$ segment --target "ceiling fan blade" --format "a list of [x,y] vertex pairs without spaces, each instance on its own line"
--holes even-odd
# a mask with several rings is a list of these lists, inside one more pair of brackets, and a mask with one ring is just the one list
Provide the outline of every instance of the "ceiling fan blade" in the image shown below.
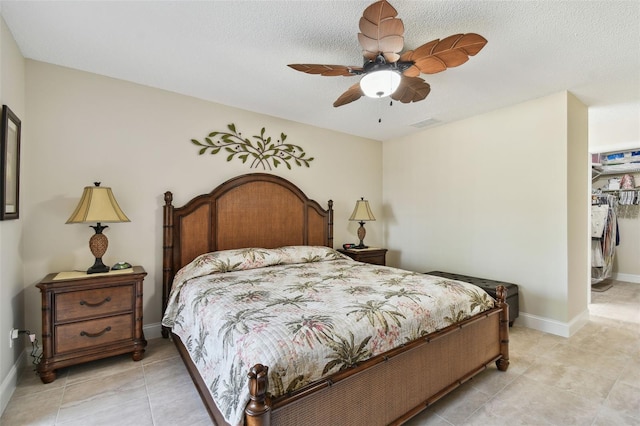
[[373,22],[364,17],[360,17],[359,26],[361,32],[368,37],[380,40],[388,36],[402,36],[404,32],[404,28],[403,21],[398,18],[387,18],[378,22]]
[[416,102],[425,99],[430,92],[430,85],[420,77],[409,77],[403,76],[398,88],[391,96],[392,99],[405,103]]
[[487,43],[487,40],[483,37],[474,33],[469,33],[465,34],[458,34],[450,36],[442,40],[434,49],[434,53],[438,53],[445,50],[454,49],[454,48],[464,50],[468,56],[473,56],[479,52]]
[[335,65],[307,64],[288,64],[289,67],[295,70],[311,74],[318,74],[324,76],[353,76],[361,73],[364,71],[362,67],[351,66]]
[[402,61],[413,61],[414,65],[405,71],[404,74],[410,77],[415,76],[415,66],[421,73],[430,74],[438,73],[449,68],[458,66],[468,61],[469,57],[475,55],[487,44],[487,40],[483,37],[474,33],[467,34],[458,34],[450,36],[442,40],[436,39],[423,45],[412,51],[408,51],[403,54],[400,59]]
[[363,17],[372,22],[376,22],[384,19],[393,18],[398,14],[396,9],[390,4],[385,0],[380,0],[368,6],[363,12]]
[[357,100],[364,95],[360,87],[360,83],[358,82],[352,86],[337,99],[333,104],[334,107],[338,107],[352,102]]
[[397,53],[402,50],[404,43],[404,38],[401,36],[388,36],[383,39],[379,40],[372,39],[359,32],[358,37],[360,44],[363,48],[363,55],[365,59],[373,61],[381,52],[387,62],[392,63],[397,61],[401,56]]
[[413,65],[412,65],[403,72],[402,74],[407,77],[418,77],[420,74],[421,73],[419,68],[417,66]]
[[359,24],[360,32],[358,35],[358,39],[363,51],[363,56],[369,60],[374,60],[381,52],[388,62],[396,62],[399,58],[398,53],[403,50],[404,42],[404,26],[402,20],[397,18],[397,11],[386,0],[382,0],[372,4],[365,9]]

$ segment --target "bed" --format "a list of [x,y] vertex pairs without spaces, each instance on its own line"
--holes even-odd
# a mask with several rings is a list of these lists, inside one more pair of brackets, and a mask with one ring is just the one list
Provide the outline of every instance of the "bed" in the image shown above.
[[[483,291],[469,284],[392,268],[355,262],[333,250],[333,202],[329,201],[326,210],[290,182],[274,175],[257,173],[232,178],[209,193],[195,197],[181,207],[173,207],[173,193],[165,192],[163,234],[163,338],[171,336],[215,424],[277,425],[401,424],[494,363],[501,372],[508,368],[508,309],[505,289],[499,286],[495,302]],[[437,314],[429,308],[417,308],[414,301],[435,299],[435,293],[466,293],[472,300],[466,313],[445,305],[450,315]],[[251,310],[239,303],[262,303],[256,311],[261,319],[250,326],[204,329],[205,324],[240,316]],[[396,303],[381,315],[353,308],[363,303]],[[311,318],[325,318],[314,330],[295,325],[290,316],[301,315],[307,327]],[[348,332],[333,326],[347,321],[343,318],[356,318],[360,325]],[[292,347],[314,347],[318,352],[292,356]],[[216,357],[219,349],[241,362],[232,365]],[[372,287],[377,275],[385,287]],[[427,326],[426,316],[440,319]],[[316,372],[307,372],[305,363],[316,367]],[[320,313],[329,303],[332,314]],[[241,312],[230,313],[236,302]],[[340,304],[347,310],[339,316]],[[414,321],[410,327],[399,321]],[[347,293],[357,299],[348,300]],[[285,356],[276,352],[283,348]],[[223,303],[216,310],[214,303]]]

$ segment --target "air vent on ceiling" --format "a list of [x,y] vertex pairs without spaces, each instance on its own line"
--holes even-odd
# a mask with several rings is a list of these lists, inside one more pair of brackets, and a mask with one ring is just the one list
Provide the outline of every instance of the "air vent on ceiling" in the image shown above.
[[412,124],[411,126],[418,128],[422,128],[438,124],[441,122],[439,120],[432,118],[431,118]]

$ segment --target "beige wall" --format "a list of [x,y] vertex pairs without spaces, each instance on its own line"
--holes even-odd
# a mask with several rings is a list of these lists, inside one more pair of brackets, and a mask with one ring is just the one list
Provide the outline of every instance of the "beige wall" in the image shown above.
[[[23,276],[22,249],[23,217],[24,207],[20,205],[20,218],[16,220],[0,221],[0,337],[0,372],[0,413],[4,408],[14,387],[17,376],[15,365],[16,361],[21,354],[21,350],[25,342],[23,337],[15,341],[12,350],[8,345],[8,331],[14,327],[21,328],[25,309],[22,288]],[[3,19],[0,17],[0,105],[7,104],[23,123],[27,122],[25,103],[25,81],[24,76],[25,62],[16,44]],[[28,135],[23,125],[22,142],[23,146],[28,143]],[[20,202],[24,200],[24,190],[22,190]]]
[[[119,204],[132,222],[111,225],[105,232],[109,239],[109,247],[104,259],[107,265],[123,260],[144,266],[148,273],[144,287],[144,325],[158,324],[161,318],[161,261],[163,192],[170,190],[174,193],[174,205],[180,206],[195,195],[212,190],[215,186],[236,175],[252,172],[265,172],[234,160],[227,163],[225,155],[198,155],[198,149],[189,141],[193,138],[200,139],[213,130],[226,130],[229,123],[234,123],[245,136],[255,135],[265,126],[266,134],[278,138],[281,132],[288,136],[287,142],[298,144],[314,159],[309,168],[293,166],[291,171],[282,166],[269,172],[289,179],[324,206],[329,198],[335,201],[335,246],[355,239],[356,225],[347,221],[357,199],[362,196],[368,198],[375,212],[381,211],[381,143],[216,104],[164,91],[49,64],[27,60],[27,98],[30,114],[30,143],[25,148],[25,191],[28,196],[24,208],[24,227],[29,230],[22,238],[24,249],[26,322],[29,327],[40,330],[40,303],[35,285],[46,274],[53,271],[89,268],[94,261],[88,249],[88,241],[93,232],[88,226],[64,224],[78,202],[83,187],[97,181],[112,188]],[[381,244],[380,225],[373,223],[367,229],[367,240],[372,244]]]
[[603,107],[589,107],[589,148],[593,150],[600,150],[615,149],[633,146],[640,147],[640,102]]
[[[383,197],[386,220],[385,234],[391,264],[417,271],[441,270],[513,282],[520,285],[520,322],[561,335],[570,333],[578,316],[582,318],[587,309],[585,297],[580,297],[579,306],[568,308],[569,282],[587,279],[586,238],[580,238],[585,246],[570,264],[568,259],[569,239],[576,231],[568,226],[574,215],[586,236],[586,198],[589,190],[585,166],[568,168],[568,134],[570,122],[579,121],[586,127],[585,109],[581,106],[575,116],[567,111],[576,101],[565,92],[557,94],[437,127],[383,144]],[[584,207],[576,212],[568,207],[568,193],[581,194],[576,202]],[[577,152],[586,152],[586,132],[577,132],[584,147]],[[568,179],[568,172],[581,174],[579,179]],[[587,293],[587,283],[583,282],[583,292]]]
[[582,325],[586,314],[585,308],[589,300],[590,285],[590,236],[589,232],[590,220],[590,211],[589,182],[591,177],[590,158],[588,150],[588,108],[574,96],[568,93],[567,101],[567,209],[568,236],[567,240],[568,284],[567,293],[568,311],[567,318],[573,321],[571,328],[572,332]]

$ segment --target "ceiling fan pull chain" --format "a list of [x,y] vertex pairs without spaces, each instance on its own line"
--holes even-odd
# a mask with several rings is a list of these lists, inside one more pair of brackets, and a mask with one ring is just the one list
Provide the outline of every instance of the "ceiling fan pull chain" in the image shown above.
[[[382,121],[382,114],[383,116],[382,107],[382,103],[379,103],[379,108],[378,106],[380,116],[378,120],[378,123],[381,123]],[[389,107],[392,107],[393,105],[393,100],[390,100],[389,105]],[[380,99],[382,99],[381,97]]]

